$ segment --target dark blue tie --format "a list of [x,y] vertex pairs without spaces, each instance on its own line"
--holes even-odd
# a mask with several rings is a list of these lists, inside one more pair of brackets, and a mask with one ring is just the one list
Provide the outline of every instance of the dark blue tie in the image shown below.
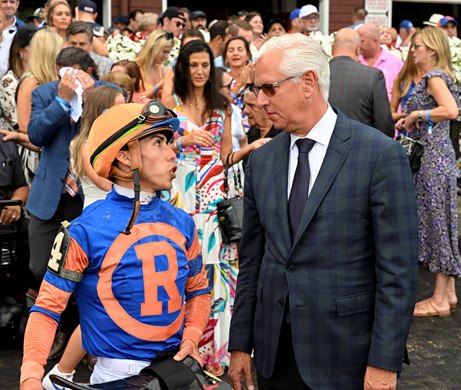
[[292,238],[295,238],[298,227],[304,208],[308,195],[310,176],[310,171],[308,154],[316,142],[311,139],[306,138],[304,139],[298,139],[296,142],[299,152],[298,158],[298,162],[293,181],[288,205],[289,211],[290,226]]

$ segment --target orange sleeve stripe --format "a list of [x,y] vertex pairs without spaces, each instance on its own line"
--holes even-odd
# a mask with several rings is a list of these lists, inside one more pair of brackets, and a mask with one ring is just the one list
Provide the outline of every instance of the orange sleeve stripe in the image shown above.
[[79,273],[83,273],[87,268],[89,263],[87,255],[78,243],[73,239],[71,239],[69,249],[65,261],[65,269],[75,272]]
[[195,232],[194,239],[187,253],[188,260],[192,260],[196,258],[201,252],[200,244],[198,238],[197,232]]
[[39,294],[36,300],[35,304],[40,307],[58,314],[62,313],[66,307],[71,294],[60,289],[45,280],[44,279],[41,285]]
[[32,312],[29,317],[25,334],[24,343],[24,353],[21,371],[20,383],[21,383],[30,378],[36,378],[41,380],[44,374],[44,367],[47,363],[47,359],[52,346],[56,329],[58,324],[50,317],[42,313],[36,312]]

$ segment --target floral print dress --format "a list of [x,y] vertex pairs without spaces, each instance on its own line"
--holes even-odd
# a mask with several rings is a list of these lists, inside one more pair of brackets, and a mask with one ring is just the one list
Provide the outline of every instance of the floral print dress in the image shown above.
[[175,94],[176,106],[174,110],[180,121],[180,130],[173,135],[176,139],[197,129],[211,133],[215,142],[211,147],[202,147],[198,145],[184,147],[180,154],[176,173],[176,177],[173,181],[173,187],[170,193],[163,193],[164,200],[174,200],[175,205],[183,209],[191,215],[195,222],[201,246],[203,261],[207,270],[212,300],[211,316],[200,345],[201,356],[205,364],[216,368],[229,365],[228,336],[238,271],[238,258],[236,244],[227,245],[223,243],[219,227],[217,215],[217,203],[223,200],[224,174],[223,164],[220,159],[221,141],[224,125],[225,113],[221,110],[214,110],[205,124],[200,127],[187,119],[178,98]]
[[[431,132],[427,121],[421,121],[419,130],[412,131],[408,135],[413,138],[421,141],[424,146],[424,151],[419,172],[415,175],[415,180],[419,225],[419,240],[420,246],[419,261],[428,267],[431,272],[444,274],[457,277],[461,276],[461,260],[458,247],[457,196],[455,153],[449,136],[450,128],[450,120],[434,124]],[[437,107],[437,101],[426,91],[428,79],[435,77],[441,77],[458,102],[458,93],[454,84],[449,76],[441,70],[432,70],[425,75],[421,81],[415,87],[404,108],[406,113],[417,110],[425,110]]]

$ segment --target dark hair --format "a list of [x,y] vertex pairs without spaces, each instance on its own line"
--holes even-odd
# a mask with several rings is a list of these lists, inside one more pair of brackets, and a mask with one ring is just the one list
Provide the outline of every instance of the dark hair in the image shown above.
[[210,60],[210,71],[209,78],[204,87],[205,104],[204,119],[210,115],[213,110],[218,109],[226,110],[229,105],[228,101],[220,92],[221,81],[217,79],[217,75],[215,66],[213,52],[206,42],[199,40],[194,40],[189,42],[180,49],[175,69],[174,82],[174,89],[176,93],[183,102],[188,98],[192,90],[192,84],[189,72],[189,59],[192,54],[205,52],[209,54]]
[[182,42],[187,38],[197,38],[202,40],[205,41],[205,39],[201,31],[197,29],[193,28],[191,28],[183,32],[181,39],[181,46],[183,46],[183,44]]
[[228,47],[230,43],[236,40],[240,40],[243,42],[248,55],[248,58],[251,63],[252,59],[252,56],[249,42],[243,37],[239,36],[235,37],[233,37],[229,39],[226,43],[224,47],[222,56],[224,61],[227,53]]
[[259,12],[253,11],[248,13],[247,13],[244,20],[248,22],[250,22],[254,17],[259,16],[261,17],[261,14]]
[[140,67],[138,63],[134,61],[128,60],[122,60],[117,62],[112,65],[111,72],[114,66],[122,66],[125,70],[126,73],[130,78],[135,79],[134,84],[135,92],[140,92],[141,87],[143,91],[145,88]]
[[80,48],[74,47],[68,47],[61,50],[57,56],[56,63],[58,67],[71,67],[78,64],[83,71],[87,72],[90,67],[92,68],[92,77],[98,80],[97,73],[97,67],[93,60],[88,53],[84,50]]
[[228,28],[229,24],[226,20],[219,20],[213,24],[210,28],[209,30],[210,34],[210,42],[218,36],[220,36],[224,39],[227,34],[226,29]]
[[85,33],[88,37],[90,44],[93,40],[93,31],[87,23],[82,21],[76,21],[71,23],[68,27],[66,31],[66,39],[68,40],[71,35],[73,36],[78,34]]
[[253,31],[253,29],[251,25],[245,20],[238,20],[229,25],[229,33],[230,33],[232,37],[237,37],[238,35],[239,30],[242,29],[246,31]]
[[128,16],[129,20],[130,22],[130,20],[134,20],[136,19],[136,15],[139,13],[144,14],[144,11],[140,9],[135,9],[131,11]]
[[11,69],[16,77],[21,78],[25,70],[23,66],[22,59],[19,50],[29,46],[31,40],[37,29],[35,28],[26,27],[18,30],[13,39],[10,47],[9,54],[9,71]]
[[362,7],[356,7],[353,12],[354,16],[358,19],[360,20],[364,20],[368,14],[368,12]]

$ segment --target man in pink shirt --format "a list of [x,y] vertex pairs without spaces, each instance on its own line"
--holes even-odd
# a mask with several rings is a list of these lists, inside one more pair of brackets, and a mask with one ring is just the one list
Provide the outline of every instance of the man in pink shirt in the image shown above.
[[396,56],[380,46],[380,34],[379,29],[375,24],[370,23],[362,25],[358,30],[361,40],[361,54],[359,58],[359,63],[379,69],[383,72],[385,80],[389,101],[391,100],[393,82],[403,66],[403,61]]

